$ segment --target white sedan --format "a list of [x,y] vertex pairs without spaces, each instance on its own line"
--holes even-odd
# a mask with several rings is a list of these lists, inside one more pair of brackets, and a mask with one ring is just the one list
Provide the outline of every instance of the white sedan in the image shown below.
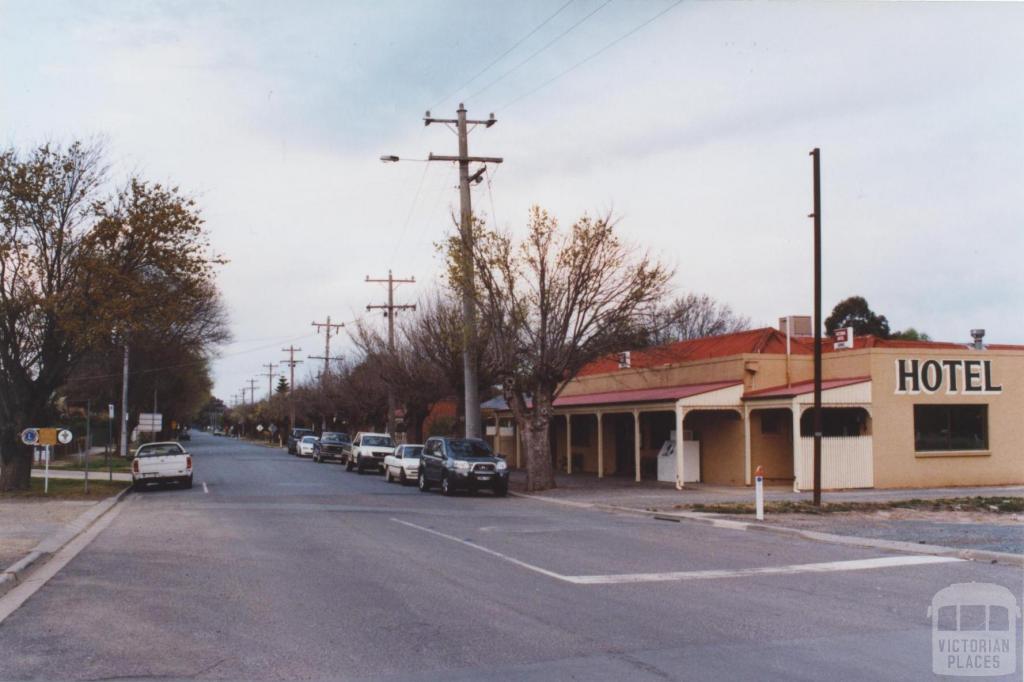
[[307,456],[312,457],[314,454],[314,446],[318,439],[316,436],[308,435],[302,438],[297,444],[297,454],[300,456]]
[[417,480],[421,455],[424,446],[420,444],[405,444],[397,447],[393,454],[387,455],[384,460],[384,477],[387,482],[392,482],[396,480],[403,484]]

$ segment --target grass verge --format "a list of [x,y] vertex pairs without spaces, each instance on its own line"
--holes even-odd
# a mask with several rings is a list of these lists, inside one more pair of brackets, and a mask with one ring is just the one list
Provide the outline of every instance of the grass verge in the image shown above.
[[[66,459],[54,460],[50,462],[50,468],[54,470],[71,471],[85,471],[84,463],[76,456]],[[131,468],[131,459],[122,459],[120,456],[111,456],[109,460],[110,470],[114,472],[129,472]],[[90,455],[88,463],[88,470],[91,472],[96,472],[100,473],[107,472],[108,468],[103,455]],[[46,465],[36,465],[36,468],[44,468]]]
[[[976,496],[933,499],[915,499],[895,501],[871,502],[848,502],[824,503],[819,507],[805,501],[769,501],[765,503],[765,513],[785,513],[822,514],[849,512],[869,512],[899,509],[926,511],[961,511],[995,513],[995,514],[1024,512],[1024,497],[994,497]],[[675,505],[675,509],[710,513],[733,514],[753,514],[755,509],[752,503],[714,503],[706,504],[696,503],[692,504]]]
[[6,492],[0,492],[0,500],[24,499],[85,500],[101,500],[116,494],[131,484],[127,482],[89,480],[89,493],[84,492],[84,481],[80,480],[58,479],[50,479],[48,494],[44,492],[44,480],[40,478],[31,478],[31,490]]

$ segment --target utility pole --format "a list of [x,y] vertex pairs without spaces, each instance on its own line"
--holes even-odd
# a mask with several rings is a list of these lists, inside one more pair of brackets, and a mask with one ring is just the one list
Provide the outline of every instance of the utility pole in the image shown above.
[[257,382],[257,379],[253,378],[248,379],[249,385],[248,389],[250,392],[250,404],[255,404],[255,397],[254,399],[255,392],[255,386]]
[[345,326],[344,323],[336,323],[332,324],[330,316],[328,315],[325,322],[321,323],[315,321],[310,324],[317,328],[317,333],[319,333],[321,328],[325,329],[325,356],[308,356],[312,359],[324,359],[324,368],[322,377],[329,373],[329,361],[332,359],[330,353],[330,341],[332,336],[333,330],[339,330]]
[[128,391],[129,369],[129,345],[125,340],[123,355],[123,371],[121,405],[120,453],[121,458],[126,458],[128,450],[128,435],[127,431],[128,423]]
[[280,365],[277,363],[268,363],[261,366],[268,368],[268,373],[260,375],[263,376],[267,376],[268,380],[268,403],[272,397],[272,380],[275,375],[274,369]]
[[821,403],[822,386],[821,287],[821,209],[820,186],[820,148],[815,148],[809,153],[813,158],[813,211],[811,215],[814,220],[814,388],[813,443],[813,504],[818,507],[821,503],[822,422]]
[[455,125],[458,138],[458,156],[443,156],[430,153],[427,160],[455,162],[459,163],[460,193],[460,233],[461,243],[460,264],[464,280],[461,284],[464,328],[463,335],[463,344],[465,419],[466,436],[477,438],[482,436],[479,394],[476,304],[474,300],[473,223],[471,202],[470,183],[479,183],[487,167],[485,165],[470,176],[469,163],[502,163],[504,159],[495,157],[471,157],[468,152],[468,126],[482,125],[487,128],[497,123],[493,113],[485,120],[467,120],[464,104],[460,103],[455,120],[433,118],[427,110],[423,124],[441,123],[449,126]]
[[290,370],[290,380],[288,394],[290,413],[290,430],[295,429],[295,416],[294,403],[292,395],[294,388],[294,369],[296,365],[303,362],[302,360],[295,360],[295,351],[301,351],[301,348],[295,348],[292,344],[287,348],[281,351],[289,353],[289,358],[286,362]]
[[[385,310],[385,315],[388,319],[388,352],[393,355],[395,350],[394,337],[394,328],[395,312],[403,310],[416,310],[416,304],[394,305],[394,290],[396,285],[407,283],[415,283],[415,277],[404,279],[395,279],[389,268],[387,279],[372,278],[367,275],[365,281],[369,283],[386,283],[388,287],[388,302],[384,305],[374,304],[366,306],[366,310],[381,309]],[[388,388],[388,403],[387,430],[389,434],[394,434],[394,425],[395,403],[392,388]]]

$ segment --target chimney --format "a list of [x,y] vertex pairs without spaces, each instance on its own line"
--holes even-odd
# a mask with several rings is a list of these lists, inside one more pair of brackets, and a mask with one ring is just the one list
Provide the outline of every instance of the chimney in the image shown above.
[[977,350],[984,350],[983,339],[985,335],[985,329],[971,329],[970,333],[973,339],[972,347]]

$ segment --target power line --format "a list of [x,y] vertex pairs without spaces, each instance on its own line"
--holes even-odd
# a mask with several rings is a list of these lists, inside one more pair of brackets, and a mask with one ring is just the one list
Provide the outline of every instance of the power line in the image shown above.
[[585,63],[590,61],[617,44],[658,19],[682,3],[684,0],[678,0],[653,16],[583,59],[534,88],[529,90],[497,108],[496,111],[503,111],[529,96],[549,85]]
[[606,0],[605,2],[579,20],[536,51],[531,54],[525,59],[482,88],[471,94],[465,99],[470,100],[486,91],[490,88],[546,50],[563,37],[585,22],[612,2],[612,0]]
[[424,170],[411,203],[397,241],[395,243],[389,257],[389,264],[393,264],[394,256],[406,234],[410,222],[415,209],[428,172],[431,167],[429,163],[424,165]]
[[544,20],[488,64],[468,80],[453,91],[428,108],[435,109],[469,85],[536,33],[576,0],[568,0],[552,14]]

